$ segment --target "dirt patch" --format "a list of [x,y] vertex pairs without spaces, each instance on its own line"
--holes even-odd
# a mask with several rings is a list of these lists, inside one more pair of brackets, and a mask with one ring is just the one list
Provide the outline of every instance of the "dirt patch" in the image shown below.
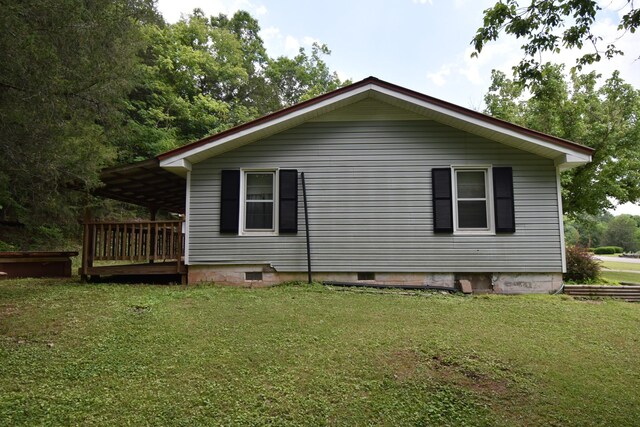
[[43,345],[49,348],[53,348],[55,345],[52,341],[47,341],[30,339],[23,337],[14,337],[6,336],[5,340],[10,343],[17,346],[34,345]]
[[19,308],[14,304],[0,304],[0,318],[7,318],[19,314],[20,312]]
[[415,350],[401,350],[393,353],[388,357],[387,364],[392,370],[394,379],[401,381],[409,380],[415,377],[420,369],[428,366],[425,362],[425,356],[421,353]]
[[[438,379],[464,387],[484,394],[488,392],[494,394],[502,395],[508,393],[508,383],[506,380],[497,378],[491,375],[481,372],[469,365],[449,358],[436,355],[431,358],[431,366],[433,371]],[[467,357],[471,360],[478,360],[477,356],[472,354]]]
[[151,307],[142,305],[133,305],[130,307],[132,312],[136,314],[143,314],[149,312],[151,309]]
[[385,358],[386,369],[390,370],[394,379],[398,381],[409,381],[418,380],[422,378],[471,390],[484,395],[496,395],[503,396],[510,392],[509,381],[488,373],[483,372],[477,368],[478,362],[477,356],[472,354],[467,356],[469,363],[457,360],[447,355],[427,355],[417,350],[407,349],[393,352]]
[[603,304],[604,302],[603,300],[599,299],[586,298],[574,297],[574,299],[577,303],[578,302],[589,304]]

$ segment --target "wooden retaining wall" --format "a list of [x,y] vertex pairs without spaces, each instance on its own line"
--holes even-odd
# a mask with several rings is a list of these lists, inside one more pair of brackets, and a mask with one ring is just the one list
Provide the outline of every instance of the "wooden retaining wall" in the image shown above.
[[626,286],[612,286],[590,285],[565,285],[564,290],[565,294],[578,297],[607,297],[623,299],[630,302],[640,302],[640,285]]
[[25,252],[0,252],[0,271],[7,274],[0,274],[0,279],[4,278],[23,277],[71,277],[71,257],[77,256],[79,252],[31,252],[27,251]]

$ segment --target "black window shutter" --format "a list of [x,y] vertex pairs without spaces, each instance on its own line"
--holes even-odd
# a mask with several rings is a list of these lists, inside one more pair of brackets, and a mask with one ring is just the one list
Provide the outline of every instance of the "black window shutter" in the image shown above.
[[449,233],[453,232],[452,194],[451,179],[451,168],[434,168],[432,171],[432,187],[433,201],[434,223],[434,233]]
[[513,192],[513,180],[511,167],[493,167],[493,185],[495,216],[495,231],[498,233],[511,233],[515,232],[514,199]]
[[283,169],[279,171],[279,233],[298,233],[298,171],[294,169]]
[[237,234],[239,229],[240,175],[240,170],[222,170],[221,177],[221,195],[220,218],[220,233],[233,233]]

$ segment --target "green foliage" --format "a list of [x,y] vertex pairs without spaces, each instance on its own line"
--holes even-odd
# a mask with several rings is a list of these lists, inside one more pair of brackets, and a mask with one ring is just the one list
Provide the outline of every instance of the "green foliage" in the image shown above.
[[595,254],[599,255],[606,254],[610,254],[623,253],[623,248],[618,246],[601,246],[603,247],[598,247],[593,249],[592,252]]
[[598,260],[594,258],[585,248],[578,246],[568,246],[566,249],[566,255],[567,271],[563,276],[564,280],[579,283],[590,283],[596,281],[600,274],[600,265]]
[[155,18],[152,0],[114,0],[107,2],[88,2],[77,0],[11,0],[2,2],[0,45],[0,178],[0,204],[30,228],[49,222],[71,230],[77,226],[77,207],[82,203],[80,193],[72,192],[69,188],[91,189],[98,184],[98,172],[114,158],[116,153],[109,141],[118,127],[125,98],[132,85],[130,77],[136,67],[135,52],[141,46],[140,23]]
[[610,214],[606,212],[597,216],[583,213],[575,214],[570,217],[565,217],[565,234],[570,233],[574,230],[577,234],[577,240],[569,242],[569,239],[574,239],[576,234],[570,235],[567,239],[567,245],[578,245],[589,248],[598,246],[601,244],[608,222],[614,217]]
[[[543,66],[538,62],[541,53],[546,52],[559,53],[562,49],[583,48],[586,44],[592,47],[591,52],[585,53],[576,59],[576,68],[599,61],[604,57],[608,59],[624,53],[612,43],[601,49],[601,37],[592,31],[596,20],[596,14],[602,9],[596,0],[532,0],[525,6],[521,6],[522,0],[500,0],[492,7],[485,10],[483,24],[477,31],[472,41],[474,49],[473,57],[479,55],[486,44],[499,38],[502,33],[513,35],[526,41],[521,47],[525,57],[513,68],[520,81],[530,83],[542,80],[544,73]],[[634,33],[640,24],[640,11],[631,0],[626,0],[628,9],[619,15],[619,29]]]
[[26,232],[34,235],[14,243],[21,247],[39,244],[49,246],[57,243],[45,240],[76,234],[82,209],[88,206],[102,209],[110,205],[96,201],[87,194],[99,184],[99,171],[106,166],[140,160],[250,120],[343,84],[321,58],[330,52],[325,46],[314,46],[309,54],[302,50],[295,58],[269,59],[259,35],[259,23],[246,12],[207,18],[200,9],[175,24],[165,24],[155,9],[155,0],[118,0],[100,1],[62,0],[2,0],[0,48],[0,212],[27,225]]
[[128,103],[128,120],[126,130],[117,142],[120,161],[140,160],[227,129],[292,104],[339,87],[344,84],[328,67],[321,57],[330,53],[327,47],[314,45],[310,56],[302,49],[295,58],[282,57],[275,59],[269,58],[259,34],[259,23],[246,12],[239,11],[230,18],[225,15],[207,17],[197,8],[193,13],[174,24],[150,25],[143,28],[148,46],[141,52],[140,82],[131,93]]
[[625,252],[636,252],[640,247],[640,231],[634,218],[629,215],[619,215],[610,221],[607,227],[604,238],[605,242],[609,245],[617,245],[622,247]]
[[17,248],[13,245],[0,240],[0,252],[15,251]]
[[283,106],[288,106],[314,97],[338,88],[347,82],[341,82],[336,73],[332,73],[322,59],[321,55],[329,55],[330,51],[327,46],[314,43],[311,50],[311,55],[308,55],[302,47],[294,58],[290,58],[282,56],[271,62],[266,74],[269,80],[274,83],[277,96]]
[[564,172],[562,176],[563,194],[563,207],[570,216],[586,213],[594,215],[612,207],[612,200],[620,203],[640,201],[640,122],[636,119],[640,114],[640,92],[624,82],[616,72],[602,84],[599,80],[600,76],[594,73],[583,75],[572,72],[569,81],[564,80],[563,67],[546,64],[541,71],[541,80],[531,86],[529,92],[520,84],[497,71],[492,71],[492,83],[486,96],[486,113],[527,127],[586,145],[595,149],[592,163]]
[[571,224],[567,223],[565,219],[564,227],[565,241],[566,245],[571,246],[580,244],[580,234],[576,227]]

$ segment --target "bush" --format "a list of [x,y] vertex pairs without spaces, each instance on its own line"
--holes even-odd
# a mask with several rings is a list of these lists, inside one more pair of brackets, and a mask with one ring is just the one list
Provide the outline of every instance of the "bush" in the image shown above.
[[601,247],[596,248],[592,251],[596,254],[610,254],[623,253],[623,249],[622,247],[614,246],[603,246]]
[[17,250],[15,246],[5,242],[4,243],[1,239],[0,241],[0,252],[9,252]]
[[585,248],[578,246],[570,246],[566,248],[567,271],[563,276],[564,280],[581,283],[587,283],[596,281],[600,274],[600,264],[598,260],[594,258]]

